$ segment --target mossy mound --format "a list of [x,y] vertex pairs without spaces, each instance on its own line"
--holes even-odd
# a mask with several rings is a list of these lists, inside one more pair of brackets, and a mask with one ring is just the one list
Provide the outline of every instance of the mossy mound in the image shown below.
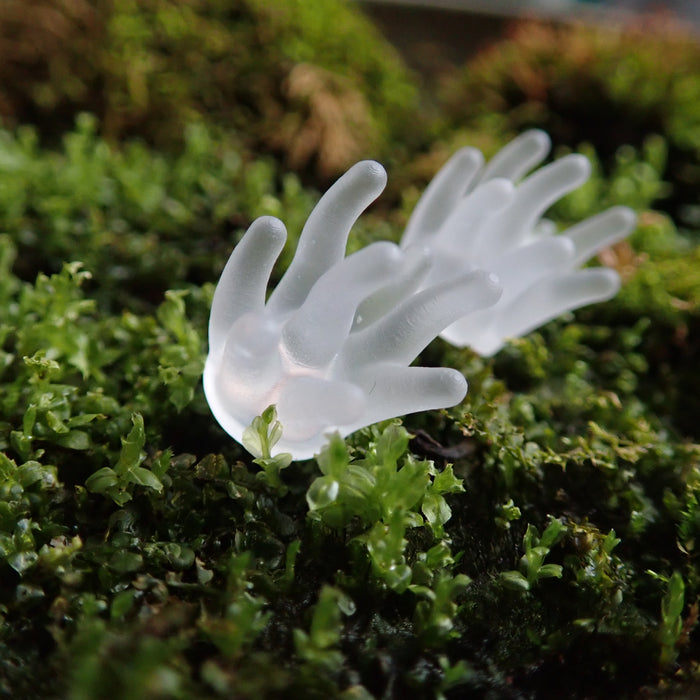
[[[414,415],[405,420],[413,439],[393,420],[334,442],[317,461],[294,463],[271,480],[271,464],[251,457],[219,429],[208,412],[200,382],[212,285],[196,278],[214,280],[232,242],[233,212],[282,214],[287,221],[304,221],[315,197],[292,178],[284,188],[269,161],[241,171],[234,146],[218,144],[200,124],[188,130],[188,147],[176,158],[133,144],[114,150],[95,135],[95,122],[85,116],[57,154],[40,149],[30,131],[3,135],[5,235],[0,238],[0,692],[14,697],[209,698],[509,698],[623,696],[695,679],[700,643],[695,625],[700,581],[695,555],[700,528],[700,451],[692,392],[700,323],[698,252],[663,215],[646,213],[629,246],[616,249],[617,264],[628,280],[618,299],[554,322],[507,347],[491,361],[435,341],[420,362],[460,368],[471,382],[467,401],[455,410]],[[566,199],[552,215],[561,223],[574,219],[595,205],[599,187],[615,194],[629,174],[625,162],[611,182],[596,175],[588,190]],[[368,218],[357,233],[368,237]]]
[[[21,698],[235,698],[276,699],[636,697],[697,685],[700,507],[700,252],[693,234],[676,224],[697,203],[697,43],[663,26],[648,33],[526,24],[473,63],[456,82],[445,121],[423,125],[412,111],[416,95],[402,65],[351,7],[332,0],[314,3],[261,0],[24,0],[0,4],[0,113],[18,129],[0,132],[0,688],[0,695]],[[210,416],[200,383],[213,285],[241,231],[258,215],[283,218],[291,236],[272,277],[284,272],[318,193],[301,184],[309,174],[318,184],[362,156],[385,157],[394,191],[354,227],[349,250],[377,239],[396,239],[422,182],[469,131],[490,155],[510,133],[535,124],[551,130],[560,153],[584,141],[595,170],[588,184],[561,200],[547,215],[562,228],[618,203],[640,211],[639,225],[628,241],[600,254],[625,280],[615,300],[567,315],[510,344],[490,360],[436,340],[424,351],[419,363],[459,368],[471,386],[461,407],[406,417],[376,425],[332,442],[317,459],[289,465],[264,456],[253,460]],[[259,432],[274,432],[274,413],[268,410],[255,424]],[[667,214],[652,210],[668,191],[664,178],[674,186]],[[417,153],[436,132],[444,139],[423,156]]]
[[237,140],[199,122],[184,128],[184,144],[178,156],[153,151],[138,140],[116,150],[98,135],[97,119],[84,113],[78,117],[76,129],[65,135],[58,151],[42,150],[35,129],[24,126],[15,134],[0,132],[0,175],[4,184],[0,192],[0,223],[19,249],[15,272],[25,280],[34,280],[38,272],[49,274],[61,271],[64,261],[79,260],[95,275],[94,289],[105,309],[118,309],[123,305],[151,308],[162,299],[164,291],[175,283],[200,283],[217,278],[237,238],[253,219],[264,214],[283,216],[290,230],[290,243],[281,264],[293,253],[295,240],[316,196],[304,190],[296,176],[281,176],[272,158],[249,162]]
[[355,8],[337,0],[309,3],[272,0],[146,0],[100,0],[92,4],[79,0],[9,0],[0,6],[0,115],[8,126],[35,123],[43,137],[55,138],[71,128],[77,113],[88,110],[99,117],[104,134],[111,142],[136,135],[161,148],[180,148],[184,125],[197,117],[237,132],[251,149],[279,154],[289,167],[328,181],[359,159],[382,151],[387,141],[394,142],[410,120],[415,91],[399,58]]

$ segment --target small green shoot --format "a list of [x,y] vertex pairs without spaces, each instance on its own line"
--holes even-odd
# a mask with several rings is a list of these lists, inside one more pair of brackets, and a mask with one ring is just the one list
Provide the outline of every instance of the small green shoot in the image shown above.
[[409,433],[401,426],[391,422],[371,444],[364,459],[355,461],[351,460],[344,442],[338,435],[333,436],[317,458],[318,463],[323,475],[314,480],[307,493],[310,517],[336,529],[342,529],[355,518],[368,525],[380,521],[388,523],[397,511],[404,512],[410,527],[426,524],[437,538],[442,536],[444,525],[452,515],[444,495],[463,492],[462,481],[455,477],[451,465],[440,471],[430,461],[418,460],[408,452]]
[[[406,557],[407,530],[426,526],[437,541],[445,537],[444,526],[453,515],[444,495],[463,492],[462,480],[456,478],[450,465],[440,471],[429,461],[416,459],[408,450],[410,435],[403,427],[395,423],[390,423],[376,432],[376,439],[370,443],[364,459],[352,461],[345,443],[338,435],[333,436],[317,459],[322,475],[314,480],[307,492],[310,518],[341,531],[352,524],[353,528],[364,527],[364,531],[353,539],[366,547],[374,575],[390,589],[400,593],[406,590],[413,581],[414,572]],[[418,557],[415,563],[420,585],[431,577],[431,568],[427,559]],[[442,545],[436,545],[436,551],[443,551]],[[449,547],[442,543],[447,552],[449,558]]]
[[658,630],[658,639],[661,646],[659,664],[662,669],[667,669],[675,660],[678,653],[677,643],[683,630],[683,622],[681,615],[685,600],[685,585],[682,575],[675,570],[668,582],[668,587],[665,595],[661,602],[661,618]]
[[126,438],[122,438],[122,446],[119,458],[114,467],[105,467],[92,474],[86,481],[85,485],[88,490],[95,493],[100,493],[109,497],[120,507],[132,499],[131,487],[135,485],[146,487],[160,493],[163,488],[162,478],[168,466],[171,455],[170,451],[165,451],[160,459],[154,461],[153,466],[150,470],[140,466],[144,458],[143,449],[145,442],[145,434],[143,417],[137,413],[132,416],[133,427]]
[[159,358],[158,377],[167,386],[170,401],[180,412],[193,400],[196,387],[201,377],[204,366],[203,342],[200,335],[187,317],[184,298],[189,294],[186,290],[167,290],[165,294],[165,299],[156,312],[157,318],[175,342],[167,342],[163,344]]
[[475,675],[475,671],[469,663],[461,659],[452,664],[447,656],[439,656],[438,662],[443,675],[436,696],[436,700],[446,700],[445,692],[451,690],[464,684]]
[[321,590],[318,602],[314,609],[310,629],[308,633],[298,628],[294,629],[294,643],[297,653],[308,662],[332,671],[337,671],[343,663],[343,655],[337,648],[341,638],[342,626],[342,614],[351,615],[354,611],[354,603],[347,595],[338,589],[326,585]]
[[405,591],[411,581],[412,573],[411,569],[407,564],[404,554],[407,542],[404,536],[406,531],[406,514],[400,510],[396,510],[387,522],[377,522],[366,535],[356,538],[360,541],[364,542],[370,557],[373,571],[377,577],[385,582],[388,587],[399,593]]
[[518,520],[521,516],[521,511],[519,507],[515,505],[512,499],[510,499],[504,504],[502,504],[497,507],[498,515],[493,519],[498,527],[504,530],[508,530],[511,526],[511,522]]
[[230,659],[235,658],[256,639],[266,626],[272,614],[267,608],[268,604],[264,598],[254,595],[252,583],[248,579],[253,564],[250,552],[240,554],[234,554],[229,561],[226,591],[226,613],[220,617],[209,617],[205,615],[199,623],[201,629],[225,657]]
[[454,629],[454,623],[457,616],[458,607],[455,598],[466,589],[471,582],[470,578],[462,573],[453,576],[444,570],[436,576],[436,581],[432,588],[421,586],[411,586],[411,590],[424,598],[416,604],[414,615],[414,623],[419,634],[425,643],[429,646],[437,646],[446,642],[451,638],[458,636]]
[[520,560],[519,570],[506,571],[501,573],[501,579],[506,586],[515,590],[528,591],[542,579],[547,578],[561,578],[563,571],[562,566],[555,564],[545,564],[544,561],[550,552],[551,547],[562,537],[566,527],[559,521],[553,518],[540,537],[534,525],[528,525],[523,541],[524,553]]
[[272,456],[272,449],[282,436],[282,425],[277,419],[276,407],[270,404],[261,415],[254,418],[250,426],[245,429],[242,436],[242,443],[246,450],[255,457],[254,462],[262,467],[263,471],[257,476],[278,492],[285,492],[286,488],[281,480],[280,475],[281,470],[289,466],[292,461],[292,455],[288,453],[282,453]]

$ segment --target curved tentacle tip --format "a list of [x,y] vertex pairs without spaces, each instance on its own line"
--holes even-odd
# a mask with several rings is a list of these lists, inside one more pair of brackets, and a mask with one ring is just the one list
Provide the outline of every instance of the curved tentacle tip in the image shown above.
[[286,240],[287,232],[286,227],[282,220],[270,215],[263,215],[254,220],[249,229],[258,238],[264,239],[267,244],[271,246],[279,243],[283,244]]
[[547,152],[551,147],[551,139],[547,133],[540,129],[533,128],[525,132],[521,135],[521,139],[525,140],[540,152]]
[[468,382],[462,373],[456,370],[444,369],[438,376],[435,381],[435,387],[436,393],[440,396],[445,408],[454,406],[460,403],[465,398],[468,391]]
[[592,166],[589,159],[585,156],[581,154],[570,154],[555,162],[566,162],[567,167],[566,171],[567,179],[570,179],[577,186],[587,181],[592,172]]
[[471,278],[474,289],[478,289],[482,303],[478,306],[484,309],[488,309],[499,301],[503,294],[504,289],[501,282],[501,278],[497,273],[486,270],[479,269],[466,274],[465,278]]
[[636,212],[630,208],[625,206],[616,206],[608,210],[611,217],[610,225],[612,229],[615,229],[626,236],[633,231],[637,223],[638,218]]
[[449,164],[458,172],[471,171],[472,168],[478,168],[482,166],[484,162],[484,158],[482,152],[471,146],[459,148],[450,159]]
[[384,189],[387,183],[388,177],[385,169],[379,162],[372,160],[364,160],[357,163],[351,167],[343,177],[343,180],[348,179],[348,183],[361,188],[369,192],[374,192],[377,197]]

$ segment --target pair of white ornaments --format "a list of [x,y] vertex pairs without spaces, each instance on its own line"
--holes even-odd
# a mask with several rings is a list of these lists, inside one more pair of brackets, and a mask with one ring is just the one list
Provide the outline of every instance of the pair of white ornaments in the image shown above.
[[204,372],[204,390],[213,414],[226,432],[239,442],[247,425],[273,403],[284,431],[275,449],[305,460],[319,451],[333,430],[344,436],[372,423],[408,413],[454,406],[466,396],[467,382],[459,371],[447,368],[410,367],[410,363],[438,334],[456,346],[470,346],[484,356],[496,353],[509,338],[520,336],[567,311],[612,297],[620,287],[619,275],[609,268],[579,268],[598,251],[626,237],[635,225],[635,214],[626,207],[614,207],[560,233],[542,216],[553,203],[588,180],[591,164],[583,155],[570,154],[523,177],[543,160],[551,148],[548,135],[532,129],[508,144],[487,165],[477,148],[460,149],[437,174],[417,204],[399,245],[379,241],[345,258],[347,235],[360,214],[384,189],[387,174],[379,163],[366,160],[355,165],[325,193],[306,221],[291,265],[266,302],[266,290],[272,268],[287,239],[283,222],[270,216],[255,220],[229,258],[214,295],[209,326],[209,353]]

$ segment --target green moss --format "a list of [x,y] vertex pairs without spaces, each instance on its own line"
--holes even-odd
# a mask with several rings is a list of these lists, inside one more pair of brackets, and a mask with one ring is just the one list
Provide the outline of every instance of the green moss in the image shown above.
[[[595,44],[598,30],[579,30],[577,49],[541,60],[557,100],[582,65],[594,72],[593,86],[620,109],[633,103],[648,117],[667,96],[656,137],[635,124],[607,150],[585,131],[568,132],[561,102],[515,107],[496,114],[492,97],[511,78],[531,88],[536,74],[509,72],[519,54],[504,44],[472,77],[491,85],[467,126],[493,126],[479,137],[494,150],[505,133],[529,123],[552,126],[562,150],[588,138],[595,172],[588,184],[559,203],[549,214],[562,227],[622,202],[642,212],[637,232],[603,257],[626,279],[618,298],[548,324],[487,360],[437,341],[423,352],[422,364],[457,367],[469,378],[470,392],[462,406],[368,427],[345,440],[335,439],[317,460],[296,464],[269,455],[276,428],[272,409],[257,420],[246,441],[256,460],[222,432],[209,413],[200,383],[212,286],[241,230],[262,213],[283,217],[291,234],[276,275],[288,265],[299,232],[317,196],[267,158],[250,158],[250,148],[276,149],[293,163],[287,140],[306,133],[318,91],[369,137],[363,143],[402,160],[422,134],[397,145],[413,92],[402,69],[350,7],[334,3],[116,1],[98,18],[87,5],[61,0],[55,10],[71,20],[57,28],[74,39],[41,60],[47,71],[3,83],[16,118],[33,120],[43,128],[0,132],[0,430],[0,694],[17,697],[120,698],[296,698],[623,697],[697,680],[700,507],[699,398],[700,250],[671,217],[648,210],[666,192],[677,151],[692,147],[693,78],[670,86],[664,65],[630,55],[639,40],[603,37],[597,63],[579,60]],[[397,238],[404,213],[365,216],[350,240],[351,250],[375,238]],[[407,209],[426,170],[418,161],[398,177]],[[168,146],[166,153],[134,141],[110,146],[101,131],[116,139],[131,132]],[[56,119],[55,150],[43,149],[47,114]],[[531,36],[530,57],[547,54],[547,32]],[[677,67],[697,50],[684,43],[668,61]],[[312,142],[299,171],[320,158],[319,142]],[[103,121],[82,114],[72,129],[76,109],[91,105]],[[31,12],[46,12],[46,3],[34,0]],[[623,54],[619,72],[608,69]],[[463,137],[449,130],[446,143]]]
[[58,272],[63,261],[79,260],[94,274],[90,284],[104,309],[126,305],[152,308],[170,285],[216,279],[238,234],[256,217],[265,214],[283,216],[290,232],[290,242],[282,263],[286,261],[316,196],[304,191],[294,175],[279,176],[270,159],[247,164],[235,139],[197,123],[185,129],[185,146],[177,157],[154,152],[136,141],[117,151],[96,134],[98,126],[93,116],[80,115],[75,130],[65,135],[61,149],[56,152],[41,150],[35,130],[24,127],[15,134],[0,131],[0,227],[11,234],[19,253],[14,270],[24,279],[33,280],[37,272]]
[[[471,381],[467,401],[455,410],[410,416],[406,421],[414,439],[395,420],[334,441],[317,462],[279,464],[261,446],[255,461],[217,427],[208,411],[199,383],[212,287],[237,228],[259,213],[283,214],[297,232],[316,198],[292,178],[280,179],[267,160],[244,169],[234,143],[220,142],[203,126],[190,127],[186,150],[176,159],[134,144],[111,150],[95,133],[95,123],[85,116],[59,152],[43,151],[30,130],[2,134],[0,284],[0,686],[3,693],[29,697],[286,697],[537,697],[543,687],[565,693],[625,695],[673,676],[692,677],[699,648],[692,629],[700,580],[694,558],[699,529],[700,464],[694,387],[699,309],[698,252],[665,216],[646,212],[629,246],[618,248],[616,263],[628,280],[616,300],[563,318],[509,345],[491,361],[436,341],[425,352],[421,362],[458,367]],[[628,189],[614,185],[634,176],[641,205],[659,183],[654,151],[622,161],[615,175],[562,202],[551,214],[562,224],[593,213],[603,192],[613,205]],[[378,235],[369,216],[352,242]],[[275,418],[269,413],[257,427],[269,441]],[[393,224],[377,229],[395,235]]]
[[359,158],[384,150],[385,139],[393,140],[407,125],[416,95],[405,67],[369,22],[353,7],[338,0],[309,3],[262,0],[146,0],[104,0],[93,5],[66,0],[54,4],[40,0],[27,3],[11,1],[0,8],[0,62],[4,84],[0,93],[0,112],[9,124],[35,123],[44,138],[56,138],[71,127],[76,114],[85,110],[99,115],[104,134],[112,142],[135,134],[162,148],[177,149],[181,145],[185,125],[197,117],[238,132],[246,145],[260,151],[277,152],[288,165],[324,180],[338,175]]

